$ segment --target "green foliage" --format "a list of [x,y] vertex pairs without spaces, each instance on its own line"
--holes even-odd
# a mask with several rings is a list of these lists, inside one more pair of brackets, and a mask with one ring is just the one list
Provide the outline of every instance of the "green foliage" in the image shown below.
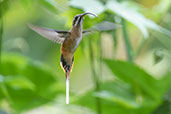
[[[59,92],[57,88],[57,82],[56,77],[47,67],[43,67],[43,65],[27,60],[23,57],[11,55],[5,55],[2,60],[2,62],[0,66],[0,72],[1,86],[0,93],[4,93],[0,95],[0,99],[2,100],[3,99],[7,100],[10,105],[15,111],[19,112],[33,108],[44,104],[53,100]],[[55,88],[53,87],[56,86]]]
[[[170,58],[169,45],[171,32],[169,30],[170,24],[166,23],[167,27],[163,28],[164,21],[168,19],[169,16],[162,16],[168,13],[170,0],[163,0],[158,4],[157,9],[152,9],[156,14],[156,10],[160,14],[158,20],[161,18],[161,23],[157,24],[149,18],[153,19],[155,16],[148,12],[152,11],[143,7],[135,1],[111,0],[72,0],[68,1],[62,0],[0,0],[0,20],[2,24],[2,17],[5,19],[7,18],[5,14],[9,15],[7,11],[16,12],[11,14],[9,20],[12,20],[19,15],[24,19],[28,21],[31,21],[39,25],[39,24],[56,27],[64,29],[68,29],[72,24],[73,17],[77,14],[85,12],[92,12],[98,14],[99,18],[95,18],[90,16],[85,16],[84,28],[90,30],[98,30],[97,34],[90,35],[81,42],[81,46],[84,48],[85,56],[83,56],[77,51],[75,56],[76,60],[75,65],[80,67],[73,70],[72,79],[75,77],[76,81],[71,80],[71,93],[75,86],[82,90],[82,82],[87,82],[85,86],[94,85],[90,90],[86,90],[83,95],[70,94],[71,98],[71,105],[76,104],[76,108],[83,107],[90,109],[99,114],[165,114],[170,113],[171,101],[169,92],[165,95],[166,91],[171,87],[170,82],[171,82],[170,73],[157,79],[135,64],[136,59],[133,52],[136,48],[137,42],[134,37],[140,38],[133,26],[137,27],[145,38],[150,38],[155,44],[157,39],[153,40],[152,38],[161,37],[162,46],[168,48],[168,52],[164,53],[158,47],[157,50],[153,55],[155,63],[162,63],[165,59]],[[59,67],[56,71],[56,65],[60,58],[59,49],[56,49],[56,45],[54,44],[36,39],[34,33],[29,30],[18,22],[18,19],[15,19],[17,23],[14,27],[10,25],[5,21],[5,27],[1,26],[0,38],[2,41],[2,33],[3,35],[3,42],[0,41],[0,45],[5,45],[11,48],[10,45],[14,43],[13,41],[18,38],[24,40],[26,43],[15,41],[16,45],[20,48],[23,48],[27,43],[28,52],[22,51],[23,52],[18,51],[20,54],[29,56],[31,60],[26,57],[11,53],[12,51],[16,52],[15,48],[11,49],[9,54],[3,54],[0,64],[0,113],[4,113],[9,111],[10,109],[12,113],[21,113],[49,103],[56,98],[60,101],[64,94],[63,93],[65,84],[60,82],[64,82],[64,75],[59,82],[59,78],[52,71],[54,68],[58,76],[62,74]],[[112,53],[107,44],[103,43],[103,32],[112,37],[114,50],[116,55],[116,50],[120,45],[119,38],[124,37],[127,56],[129,62],[126,62],[114,60],[104,59],[102,43],[106,45],[108,53]],[[104,81],[101,82],[101,78],[103,74],[103,61],[112,72],[114,80],[106,81],[105,79],[107,74],[105,74]],[[160,72],[166,72],[170,67],[165,60],[165,63],[160,65]],[[87,68],[90,68],[92,72],[93,81],[93,85],[89,79],[83,80],[85,73],[87,77],[89,77]],[[58,105],[64,102],[64,98],[61,102],[55,102],[56,106],[54,106],[69,113],[74,113],[66,108],[65,106],[57,107]],[[10,6],[15,5],[25,9],[22,13],[24,13],[28,16],[24,16]],[[35,61],[36,58],[41,61],[41,57],[43,63],[47,63],[51,66],[51,70],[46,66]],[[87,52],[89,52],[90,64],[87,64],[86,57]],[[118,58],[123,57],[124,53],[119,53]],[[3,48],[3,52],[9,51],[9,50]],[[159,33],[155,33],[149,29],[157,31]],[[63,27],[65,22],[68,27]],[[121,48],[118,52],[124,52]],[[149,51],[145,50],[144,55]],[[6,110],[6,104],[9,105]],[[155,35],[152,36],[150,32],[151,32]],[[58,98],[59,94],[63,95]],[[47,8],[49,12],[45,12]],[[76,89],[76,94],[79,93]],[[144,47],[145,43],[141,46]],[[143,62],[140,59],[139,62]],[[78,72],[79,76],[76,75]],[[88,51],[86,50],[88,46]],[[81,69],[86,69],[85,71]]]
[[130,60],[132,62],[134,58],[133,57],[133,51],[131,46],[129,37],[127,31],[128,31],[127,28],[126,23],[124,19],[122,19],[122,25],[123,27],[122,28],[123,36],[125,43],[126,48],[127,52],[126,50],[127,54],[127,58],[129,62]]
[[0,18],[5,14],[9,7],[8,2],[9,4],[9,0],[1,0],[0,3]]
[[154,114],[170,114],[171,112],[171,107],[170,109],[171,105],[171,92],[169,89],[169,92],[164,96],[164,100],[160,106],[152,113]]
[[54,0],[38,0],[39,2],[40,3],[45,7],[51,11],[51,12],[56,13],[57,13],[58,10],[57,9],[56,3],[57,4]]
[[[70,3],[71,6],[82,9],[84,12],[88,12],[88,11],[92,12],[96,14],[98,14],[102,13],[105,9],[104,5],[100,2],[97,0],[85,0],[87,1],[79,0],[71,0]],[[96,6],[96,8],[92,7],[95,6]]]
[[[124,82],[129,84],[134,92],[135,96],[136,94],[137,103],[141,103],[139,105],[141,104],[141,108],[146,108],[146,110],[147,112],[152,110],[153,109],[157,106],[158,106],[161,101],[162,97],[169,85],[169,82],[166,80],[170,79],[170,77],[169,75],[165,77],[164,76],[165,80],[162,79],[158,80],[154,78],[138,67],[134,64],[133,63],[125,62],[110,60],[104,60],[107,65],[111,70],[114,74],[114,75]],[[141,97],[140,101],[138,101],[138,97]]]
[[75,102],[77,104],[88,107],[94,110],[96,110],[95,99],[97,97],[101,99],[102,105],[102,113],[114,113],[121,114],[125,113],[130,114],[148,114],[154,111],[154,109],[158,107],[161,102],[163,96],[169,86],[170,77],[171,76],[167,75],[162,78],[158,80],[134,64],[129,62],[118,61],[105,59],[104,61],[111,71],[114,73],[115,79],[114,81],[109,81],[102,83],[101,83],[100,87],[101,91],[100,92],[96,92],[94,93],[92,89],[89,93],[88,93],[78,98]]

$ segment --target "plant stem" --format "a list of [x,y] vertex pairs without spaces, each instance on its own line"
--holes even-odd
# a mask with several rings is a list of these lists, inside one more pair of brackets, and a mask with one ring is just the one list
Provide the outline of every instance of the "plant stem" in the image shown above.
[[[98,49],[99,53],[99,65],[98,69],[99,67],[98,74],[98,80],[100,80],[101,80],[102,76],[102,69],[103,65],[102,67],[103,62],[102,64],[103,60],[101,59],[103,59],[102,54],[102,46],[101,41],[102,43],[101,38],[101,33],[99,33],[98,36],[99,38],[98,43],[99,49],[98,47],[99,51]],[[99,82],[100,85],[100,81]]]
[[133,50],[132,50],[130,42],[129,37],[127,33],[126,23],[124,19],[122,19],[122,27],[123,37],[124,39],[127,52],[127,55],[128,61],[133,62]]
[[118,43],[117,38],[117,34],[116,30],[114,30],[109,33],[112,35],[113,39],[114,52],[113,58],[114,57],[115,58],[116,57],[117,49],[117,41]]
[[[2,51],[2,35],[3,35],[3,14],[2,13],[3,11],[2,11],[2,7],[0,7],[0,63],[1,63],[1,51]],[[1,5],[0,5],[1,6]]]
[[145,39],[142,39],[142,40],[136,52],[134,58],[135,56],[135,59],[139,56],[141,52],[144,47],[144,46],[147,42],[149,40]]
[[[123,25],[122,29],[125,43],[127,52],[128,61],[130,62],[134,62],[133,59],[133,52],[129,38],[128,34],[127,33],[126,23],[124,19],[122,19],[122,27]],[[133,88],[134,87],[137,98],[142,96],[141,93],[140,88],[135,82],[134,84]],[[141,100],[137,101],[141,103]]]
[[[93,77],[93,78],[95,85],[95,91],[98,92],[100,91],[99,82],[99,80],[97,76],[95,71],[94,58],[93,52],[92,48],[91,39],[89,39],[89,46],[90,58],[91,66]],[[100,114],[101,114],[101,105],[100,98],[96,98],[96,99],[97,113]]]

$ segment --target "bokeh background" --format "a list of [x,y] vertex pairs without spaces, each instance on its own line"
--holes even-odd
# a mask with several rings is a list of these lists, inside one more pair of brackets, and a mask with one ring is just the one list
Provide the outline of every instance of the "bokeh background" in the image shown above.
[[[0,0],[0,114],[171,114],[171,51],[171,0]],[[28,28],[27,24],[29,23],[43,27],[59,30],[70,30],[73,17],[78,14],[90,11],[97,14],[99,18],[86,16],[83,23],[84,29],[92,30],[92,33],[84,37],[74,56],[75,59],[73,71],[70,80],[70,105],[65,105],[65,77],[60,64],[60,44],[56,44],[40,36]]]

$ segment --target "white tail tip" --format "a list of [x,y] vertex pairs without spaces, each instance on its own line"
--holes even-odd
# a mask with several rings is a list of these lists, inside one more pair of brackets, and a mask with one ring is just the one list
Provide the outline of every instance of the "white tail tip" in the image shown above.
[[69,79],[67,77],[66,82],[66,104],[69,104]]

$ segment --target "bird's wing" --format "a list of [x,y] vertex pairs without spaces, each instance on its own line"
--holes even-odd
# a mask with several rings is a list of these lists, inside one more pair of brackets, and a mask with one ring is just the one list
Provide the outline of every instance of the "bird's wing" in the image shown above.
[[83,36],[84,37],[93,33],[97,31],[93,29],[87,29],[82,32]]
[[93,33],[98,32],[110,31],[114,30],[121,27],[120,26],[120,25],[114,23],[109,21],[104,21],[100,23],[99,23],[88,29],[83,31],[83,37]]
[[56,43],[58,43],[62,44],[67,36],[68,34],[69,36],[69,32],[67,31],[59,31],[51,29],[39,27],[31,24],[27,25],[34,31],[41,35],[42,36]]

